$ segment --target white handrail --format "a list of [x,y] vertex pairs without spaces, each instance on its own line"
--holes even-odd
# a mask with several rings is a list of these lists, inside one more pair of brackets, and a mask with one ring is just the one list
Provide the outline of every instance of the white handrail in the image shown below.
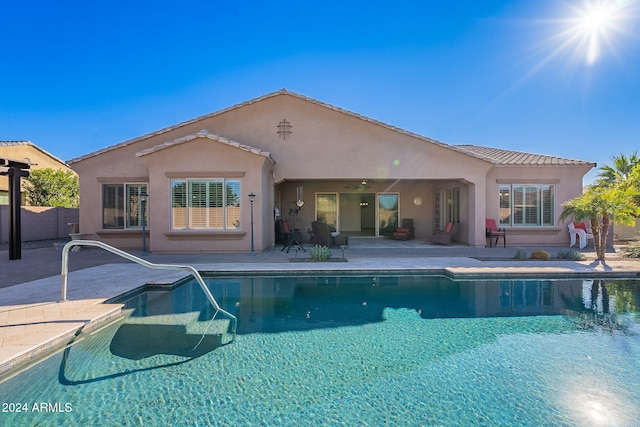
[[67,301],[68,254],[72,246],[93,246],[98,247],[149,268],[154,269],[174,270],[185,271],[189,273],[196,279],[207,298],[216,311],[212,319],[213,320],[220,311],[231,319],[232,341],[235,337],[236,333],[237,320],[235,316],[220,307],[208,288],[198,271],[194,267],[187,265],[155,264],[99,241],[91,240],[72,240],[65,245],[62,251],[62,262],[61,275],[62,279],[61,300],[63,302]]

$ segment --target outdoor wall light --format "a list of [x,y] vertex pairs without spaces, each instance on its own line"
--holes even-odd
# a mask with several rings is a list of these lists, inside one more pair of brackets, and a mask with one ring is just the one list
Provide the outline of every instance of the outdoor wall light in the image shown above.
[[143,255],[147,255],[146,229],[146,212],[147,204],[149,196],[146,190],[142,190],[142,191],[139,195],[141,203],[141,211],[142,233]]

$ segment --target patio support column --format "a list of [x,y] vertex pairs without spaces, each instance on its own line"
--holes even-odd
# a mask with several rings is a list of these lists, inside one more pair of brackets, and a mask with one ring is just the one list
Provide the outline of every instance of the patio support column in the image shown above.
[[479,180],[476,182],[469,183],[469,224],[468,237],[469,245],[473,247],[482,247],[486,246],[485,229],[486,203],[486,185],[483,180]]

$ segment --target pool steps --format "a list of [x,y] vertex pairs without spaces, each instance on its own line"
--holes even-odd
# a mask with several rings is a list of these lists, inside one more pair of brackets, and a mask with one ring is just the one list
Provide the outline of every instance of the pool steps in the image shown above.
[[189,312],[187,313],[167,314],[137,317],[133,316],[127,317],[124,322],[128,324],[149,325],[184,326],[186,334],[203,335],[219,335],[224,336],[230,328],[230,319],[225,319],[199,320],[200,312]]
[[68,265],[68,259],[70,250],[76,246],[91,246],[100,248],[133,262],[152,269],[172,270],[185,271],[189,273],[196,279],[205,295],[215,310],[215,312],[211,320],[212,322],[220,312],[229,319],[227,332],[221,335],[224,344],[231,342],[235,339],[237,324],[237,318],[232,314],[221,308],[211,293],[197,269],[189,265],[165,264],[155,264],[99,241],[91,240],[72,240],[65,245],[62,251],[62,258],[61,275],[62,279],[61,296],[61,302],[67,301]]

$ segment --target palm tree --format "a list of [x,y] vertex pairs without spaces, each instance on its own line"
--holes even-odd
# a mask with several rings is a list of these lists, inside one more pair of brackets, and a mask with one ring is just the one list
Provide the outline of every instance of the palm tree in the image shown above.
[[[637,186],[630,184],[631,179],[627,179],[618,185],[594,185],[588,188],[585,193],[563,204],[563,210],[560,216],[561,221],[570,217],[577,221],[589,219],[594,237],[594,244],[598,261],[605,262],[606,243],[611,223],[614,218],[617,223],[633,225],[636,217],[640,215],[640,208],[634,200],[639,194]],[[640,167],[635,167],[634,176],[640,171]]]
[[[636,150],[628,157],[624,154],[612,157],[613,166],[606,165],[601,167],[595,185],[608,187],[613,186],[620,185],[624,183],[634,186],[640,190],[640,158]],[[640,205],[640,195],[635,198],[636,204]]]
[[606,186],[615,185],[628,180],[630,176],[640,163],[640,159],[636,150],[628,158],[625,154],[621,154],[612,158],[613,164],[612,166],[606,165],[601,167],[598,176],[597,185],[602,185]]
[[[621,185],[629,185],[633,186],[639,191],[633,198],[633,202],[640,207],[640,158],[636,150],[628,157],[624,154],[612,157],[613,164],[611,166],[607,165],[601,167],[595,185],[602,187],[613,187]],[[619,224],[624,224],[617,220],[615,221]],[[625,225],[635,225],[631,222]]]

